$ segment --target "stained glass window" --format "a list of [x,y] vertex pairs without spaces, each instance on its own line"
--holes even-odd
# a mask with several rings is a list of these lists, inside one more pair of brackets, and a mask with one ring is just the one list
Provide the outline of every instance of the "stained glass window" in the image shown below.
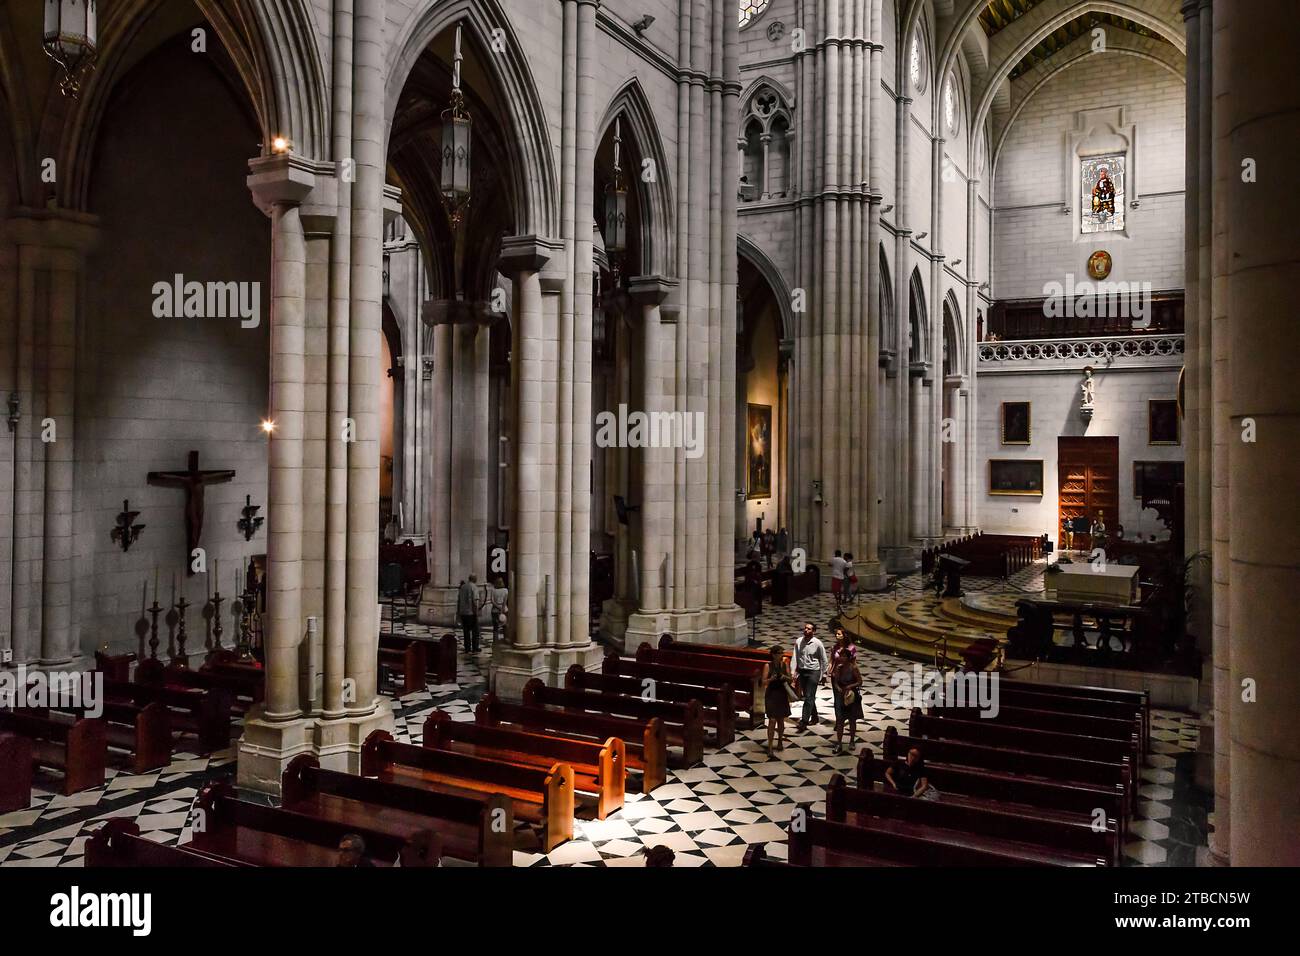
[[950,75],[944,87],[943,98],[943,108],[945,123],[949,132],[954,134],[957,130],[958,111],[957,106],[957,94],[953,77]]
[[919,32],[913,34],[909,52],[909,76],[914,88],[919,91],[923,90],[923,53]]
[[1125,165],[1126,157],[1122,154],[1110,154],[1080,159],[1081,207],[1081,233],[1086,234],[1121,231],[1125,228]]
[[745,27],[765,9],[771,0],[739,0],[739,24],[741,28]]

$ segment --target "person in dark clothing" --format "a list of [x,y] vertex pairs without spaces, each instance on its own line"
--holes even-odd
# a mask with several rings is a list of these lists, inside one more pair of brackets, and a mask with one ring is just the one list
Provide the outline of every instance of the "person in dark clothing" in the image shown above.
[[887,789],[905,796],[924,797],[927,791],[931,789],[926,773],[924,761],[918,748],[913,747],[908,750],[906,760],[886,769],[885,774]]
[[356,834],[348,834],[341,838],[338,849],[338,859],[335,866],[349,868],[372,867],[373,863],[366,855],[366,847],[363,838]]
[[477,579],[475,574],[470,574],[468,581],[462,581],[459,587],[457,599],[457,616],[462,626],[465,655],[480,653],[480,636],[478,619],[479,605],[475,587]]
[[788,688],[793,687],[793,680],[782,648],[778,645],[773,645],[770,650],[770,658],[764,682],[764,698],[767,728],[767,753],[772,755],[775,741],[775,750],[783,749],[785,741],[785,721],[791,715],[790,696]]

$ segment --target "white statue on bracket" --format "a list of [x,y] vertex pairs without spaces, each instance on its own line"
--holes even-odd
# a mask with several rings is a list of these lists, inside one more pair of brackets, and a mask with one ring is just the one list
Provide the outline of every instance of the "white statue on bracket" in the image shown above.
[[1080,409],[1081,414],[1085,421],[1090,421],[1094,410],[1095,394],[1095,382],[1093,378],[1093,370],[1090,365],[1084,368],[1084,379],[1080,386],[1082,394]]

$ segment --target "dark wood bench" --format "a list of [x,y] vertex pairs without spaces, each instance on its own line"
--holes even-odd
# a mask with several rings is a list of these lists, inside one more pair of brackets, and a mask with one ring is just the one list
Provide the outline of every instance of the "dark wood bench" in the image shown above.
[[455,721],[443,711],[434,710],[424,724],[422,745],[429,749],[450,751],[547,770],[559,761],[573,769],[575,790],[596,796],[596,818],[601,819],[624,806],[626,783],[626,759],[624,741],[614,736],[601,741],[589,741],[505,727]]
[[[63,720],[56,717],[0,710],[0,731],[5,731],[28,738],[31,742],[30,758],[32,765],[60,770],[63,774],[61,793],[65,796],[104,785],[106,776],[107,738],[106,726],[102,720],[89,718]],[[11,758],[18,754],[13,750]]]
[[1104,865],[1104,860],[1085,863],[1023,845],[1018,846],[952,830],[904,821],[859,816],[859,826],[813,817],[808,804],[795,811],[802,819],[800,826],[792,822],[789,832],[788,853],[791,866],[828,866],[832,867],[893,865],[916,866],[999,866],[1046,867]]
[[[932,766],[927,762],[927,777],[940,792],[942,800],[953,801],[953,795],[1000,803],[1082,815],[1091,820],[1096,809],[1103,810],[1107,820],[1116,820],[1121,834],[1128,833],[1128,802],[1126,789],[1120,783],[1111,788],[1101,786],[1032,779],[996,771],[941,765]],[[864,748],[859,757],[856,785],[863,789],[872,789],[874,782],[885,783],[884,770],[892,764],[876,759],[870,748]]]
[[1130,757],[1126,756],[1117,761],[1097,761],[1057,754],[1045,754],[1021,749],[978,744],[935,737],[917,738],[900,735],[894,726],[886,729],[882,746],[882,758],[887,761],[903,760],[911,747],[918,747],[927,765],[932,763],[968,767],[1060,781],[1102,785],[1108,787],[1118,783],[1129,793],[1130,809],[1136,808],[1135,774]]
[[243,674],[234,675],[224,672],[204,670],[168,670],[157,680],[152,679],[137,667],[136,682],[162,686],[221,691],[228,695],[232,713],[242,716],[264,699],[264,681],[256,681]]
[[457,683],[458,643],[455,633],[445,633],[436,641],[427,642],[427,669],[433,673],[436,683],[443,685]]
[[934,716],[962,719],[972,717],[986,723],[1000,724],[1081,736],[1099,737],[1135,743],[1141,756],[1141,721],[1135,716],[1125,719],[1118,719],[1012,706],[1000,706],[996,712],[981,711],[977,716],[967,707],[942,706],[929,708],[927,713]]
[[217,688],[208,689],[180,687],[170,685],[119,681],[105,677],[104,692],[107,699],[128,701],[138,704],[160,703],[168,709],[170,729],[174,735],[190,735],[198,739],[198,753],[209,753],[230,747],[231,733],[232,695],[228,690]]
[[1150,731],[1150,694],[1146,691],[1131,691],[1102,688],[1038,683],[1004,678],[999,683],[999,691],[1003,699],[1015,706],[1021,706],[1020,701],[1027,707],[1048,710],[1056,709],[1107,717],[1127,718],[1135,714],[1140,715],[1144,748],[1149,747]]
[[666,682],[671,684],[719,690],[725,687],[731,687],[734,712],[737,726],[752,728],[761,723],[762,711],[761,705],[755,712],[755,698],[748,682],[744,682],[737,688],[734,676],[698,668],[643,662],[611,652],[604,657],[601,674],[645,681]]
[[216,856],[225,857],[258,866],[333,866],[337,864],[339,844],[346,835],[360,836],[365,844],[365,855],[375,866],[438,867],[441,854],[437,835],[430,829],[406,839],[378,829],[359,827],[282,808],[270,807],[234,798],[228,783],[208,784],[199,794],[192,839],[186,846]]
[[139,827],[134,821],[123,818],[112,818],[92,834],[85,847],[84,863],[87,868],[134,868],[153,867],[176,868],[209,867],[239,867],[253,865],[229,858],[210,855],[186,846],[166,846],[141,836]]
[[482,866],[512,866],[515,834],[513,802],[503,794],[464,796],[386,782],[320,768],[315,756],[303,754],[292,760],[282,776],[282,808],[338,823],[351,829],[383,833],[402,840],[411,840],[432,829],[441,839],[443,856],[475,862]]
[[685,766],[692,766],[703,759],[704,737],[702,709],[697,701],[682,703],[643,700],[639,698],[593,691],[571,690],[549,687],[538,677],[527,682],[522,693],[522,703],[526,706],[560,708],[575,712],[585,712],[643,719],[657,718],[662,719],[667,745],[681,747]]
[[760,660],[716,654],[706,655],[691,651],[654,649],[647,643],[641,643],[635,656],[637,662],[660,664],[700,669],[710,671],[718,677],[729,679],[735,687],[751,693],[755,708],[762,714],[764,683],[767,669],[767,659]]
[[513,800],[516,817],[540,826],[544,853],[573,838],[575,805],[574,776],[571,766],[557,762],[544,769],[448,751],[430,749],[396,742],[387,731],[376,730],[366,739],[361,751],[361,773],[380,781],[463,796],[485,798],[499,793]]
[[565,674],[565,688],[573,690],[589,690],[635,697],[645,700],[657,700],[678,703],[698,702],[704,725],[715,729],[717,746],[726,746],[734,742],[736,722],[733,685],[725,684],[719,688],[685,685],[652,678],[623,677],[599,673],[589,673],[581,665],[573,664]]
[[401,674],[402,695],[417,693],[424,690],[426,686],[427,666],[426,650],[427,642],[391,635],[380,635],[378,647],[378,666],[381,673],[387,672],[391,680],[395,674]]
[[505,702],[490,693],[484,696],[476,707],[476,723],[485,726],[513,726],[525,731],[597,741],[613,737],[624,742],[626,767],[640,772],[642,792],[648,794],[666,781],[667,741],[662,719],[656,718],[646,720],[557,710]]
[[[133,701],[109,698],[105,690],[105,699],[100,701],[100,713],[97,718],[103,722],[107,747],[128,755],[131,772],[139,774],[168,766],[171,762],[172,750],[170,715],[166,707],[158,702],[137,703]],[[59,719],[77,720],[86,717],[85,708],[69,708],[60,706],[34,712],[42,716],[61,715]]]
[[31,804],[31,794],[34,765],[32,740],[20,734],[11,732],[0,732],[0,814],[27,809]]
[[[762,664],[766,666],[770,660],[770,650],[766,647],[735,646],[704,643],[679,642],[670,634],[664,633],[660,638],[657,649],[707,655],[738,658]],[[787,662],[792,658],[792,651],[783,648],[783,656]]]
[[917,799],[888,792],[850,787],[842,775],[835,773],[827,787],[826,818],[834,822],[864,825],[863,818],[875,816],[955,830],[1021,845],[1040,847],[1045,854],[1058,853],[1068,860],[1085,865],[1120,865],[1119,831],[1116,821],[1109,820],[1105,829],[1099,831],[1083,818],[1064,820],[1011,810],[993,805],[975,806],[969,804]]

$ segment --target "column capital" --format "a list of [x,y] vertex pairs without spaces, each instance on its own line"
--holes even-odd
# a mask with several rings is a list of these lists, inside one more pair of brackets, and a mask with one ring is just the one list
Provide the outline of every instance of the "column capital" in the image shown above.
[[677,281],[661,275],[646,275],[630,278],[628,286],[628,292],[633,301],[639,305],[661,305],[674,293],[678,285]]
[[249,174],[246,181],[257,207],[265,214],[269,216],[274,205],[281,204],[300,206],[303,219],[319,220],[318,228],[307,231],[328,230],[338,213],[337,164],[309,159],[291,154],[256,157],[248,162]]
[[421,319],[426,326],[453,325],[475,325],[483,327],[490,325],[500,317],[490,311],[490,304],[483,301],[438,299],[425,301],[421,308]]
[[1181,12],[1185,21],[1198,17],[1200,12],[1201,0],[1184,0],[1181,6]]
[[498,264],[502,273],[508,276],[520,272],[541,272],[552,259],[563,254],[564,244],[562,240],[546,238],[533,235],[508,236],[502,240]]
[[81,258],[94,249],[100,237],[100,219],[95,215],[57,207],[40,208],[16,206],[10,209],[10,217],[0,222],[0,236],[16,245],[33,247],[51,252],[70,253]]

